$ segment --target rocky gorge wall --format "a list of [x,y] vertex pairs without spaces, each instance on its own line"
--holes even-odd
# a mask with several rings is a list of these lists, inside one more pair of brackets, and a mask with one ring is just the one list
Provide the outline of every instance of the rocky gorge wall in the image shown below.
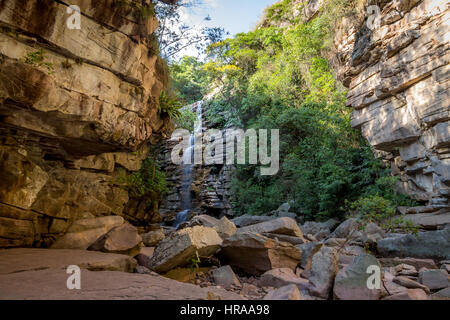
[[[44,0],[1,0],[0,8],[0,247],[31,246],[49,246],[77,219],[95,216],[121,215],[134,224],[148,224],[158,220],[139,199],[132,199],[124,188],[115,183],[119,169],[128,173],[140,170],[142,161],[149,155],[150,146],[164,136],[169,126],[168,117],[158,113],[158,98],[167,81],[163,61],[157,56],[158,49],[153,34],[158,25],[153,13],[151,1],[139,1],[120,6],[109,0],[78,0],[66,1]],[[81,29],[70,29],[66,23],[70,16],[68,5],[78,5],[81,11]]]
[[[205,214],[217,217],[227,216],[229,217],[233,216],[230,200],[231,192],[230,193],[231,185],[233,166],[225,165],[211,165],[204,164],[200,165],[194,165],[192,171],[192,184],[189,189],[191,196],[191,208],[190,216]],[[183,210],[182,206],[183,194],[182,188],[183,174],[184,166],[172,163],[171,154],[175,146],[179,141],[176,139],[168,139],[159,144],[158,148],[158,160],[161,165],[161,169],[165,171],[169,187],[169,192],[164,197],[159,211],[165,223],[170,225],[175,219],[177,213]],[[211,128],[205,116],[207,109],[207,103],[202,104],[203,111],[201,115],[202,122],[199,134]],[[186,106],[195,112],[199,113],[199,101],[191,106]],[[207,142],[202,135],[202,152],[206,152],[204,148]],[[226,147],[225,142],[224,138],[224,147]]]
[[[372,1],[368,5],[376,5],[380,10],[380,16],[366,14],[363,20],[357,25],[355,21],[343,20],[335,40],[337,52],[333,62],[337,67],[339,78],[349,90],[347,98],[347,106],[353,108],[351,123],[354,128],[359,128],[380,157],[390,165],[393,173],[401,178],[399,188],[425,205],[417,208],[399,208],[404,213],[417,213],[408,217],[423,227],[437,227],[450,223],[450,124],[449,70],[450,8],[449,1],[431,0],[403,0],[401,1]],[[379,17],[379,25],[373,23]]]

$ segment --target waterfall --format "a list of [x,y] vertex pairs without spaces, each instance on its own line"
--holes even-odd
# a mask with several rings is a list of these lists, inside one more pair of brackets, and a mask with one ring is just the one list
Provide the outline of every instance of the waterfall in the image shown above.
[[202,150],[196,150],[195,145],[196,139],[201,139],[202,127],[202,108],[203,100],[196,103],[197,122],[195,123],[193,132],[190,136],[190,142],[189,146],[183,155],[183,172],[181,182],[181,211],[177,215],[174,225],[177,229],[179,225],[186,221],[189,212],[192,207],[191,187],[193,182],[194,176],[193,172],[195,155],[196,152],[202,152]]

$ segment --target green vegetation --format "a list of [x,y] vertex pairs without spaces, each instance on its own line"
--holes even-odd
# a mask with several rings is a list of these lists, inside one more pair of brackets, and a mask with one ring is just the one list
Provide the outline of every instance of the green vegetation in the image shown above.
[[45,61],[46,57],[44,54],[44,50],[42,48],[38,50],[27,54],[24,59],[24,62],[31,65],[35,65],[46,68],[50,74],[54,73],[54,71],[53,64],[49,62]]
[[165,173],[160,169],[156,161],[148,157],[143,163],[140,171],[128,175],[124,170],[119,171],[118,177],[115,182],[128,190],[131,197],[140,198],[145,198],[152,207],[153,212],[157,212],[160,198],[168,191]]
[[415,205],[413,201],[395,191],[396,179],[392,177],[383,163],[375,158],[372,149],[358,131],[350,127],[350,109],[345,107],[346,90],[336,79],[327,58],[338,21],[344,16],[354,14],[357,1],[328,0],[318,15],[309,21],[284,19],[292,10],[292,1],[285,0],[268,9],[266,18],[257,29],[210,45],[207,51],[208,60],[203,64],[189,57],[171,66],[171,71],[177,88],[186,101],[198,100],[199,96],[215,87],[218,92],[206,105],[208,122],[216,128],[238,127],[248,128],[280,129],[280,172],[274,176],[260,176],[259,165],[238,165],[232,183],[232,202],[234,211],[238,214],[261,215],[276,209],[282,203],[293,200],[292,210],[308,220],[322,220],[334,217],[343,218],[350,212],[361,215],[364,221],[376,221],[389,230],[400,227],[411,229],[411,225],[394,218],[395,208],[400,205]]
[[206,92],[208,85],[208,72],[203,68],[203,64],[193,57],[186,56],[177,62],[175,61],[171,63],[169,67],[172,83],[172,87],[185,105],[191,104],[202,99]]
[[162,114],[167,114],[171,119],[175,119],[180,118],[182,114],[180,110],[182,107],[182,105],[179,99],[175,95],[171,94],[169,94],[165,91],[163,91],[160,96],[159,101],[159,113]]

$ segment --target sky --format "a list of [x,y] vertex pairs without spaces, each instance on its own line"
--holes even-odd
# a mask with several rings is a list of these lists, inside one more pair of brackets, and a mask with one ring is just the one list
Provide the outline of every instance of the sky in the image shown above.
[[[204,4],[200,7],[196,8],[186,9],[183,14],[182,19],[188,23],[191,24],[213,27],[223,27],[226,31],[230,32],[230,37],[237,33],[250,31],[254,28],[261,18],[265,8],[277,2],[277,0],[203,0]],[[184,55],[196,55],[196,52],[193,48],[182,53]],[[204,18],[209,15],[212,21],[204,21]]]

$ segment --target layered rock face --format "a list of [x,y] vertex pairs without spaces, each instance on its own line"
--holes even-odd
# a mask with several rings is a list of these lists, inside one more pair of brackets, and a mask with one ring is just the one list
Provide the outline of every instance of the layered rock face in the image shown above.
[[380,8],[379,25],[376,24],[378,16],[368,16],[357,26],[354,21],[343,22],[343,29],[336,37],[339,77],[348,88],[348,106],[353,108],[352,119],[352,126],[361,129],[362,133],[383,159],[390,164],[393,173],[401,177],[400,189],[427,205],[408,213],[427,213],[432,212],[447,215],[447,224],[450,205],[449,199],[450,173],[450,99],[449,95],[450,75],[449,59],[450,17],[449,2],[444,0],[403,0],[399,1],[371,1]]
[[[190,174],[192,175],[192,183],[189,190],[191,194],[191,216],[202,214],[206,214],[217,217],[228,216],[233,216],[230,199],[231,195],[231,183],[234,166],[218,164],[214,165],[204,163],[194,165]],[[175,138],[163,141],[159,146],[158,154],[161,167],[166,173],[167,180],[170,184],[169,192],[164,198],[160,207],[160,212],[164,220],[170,224],[175,218],[176,213],[184,210],[183,205],[183,184],[185,169],[183,165],[174,164],[171,157],[175,146],[180,142]],[[201,118],[202,122],[198,135],[211,128],[205,116],[207,109],[206,102],[202,106]],[[202,153],[205,154],[205,147],[208,142],[205,136],[202,136]],[[190,106],[194,112],[200,113],[199,107],[199,103],[195,103],[194,105]],[[221,134],[225,137],[225,130]],[[226,146],[224,138],[224,151]]]
[[[149,155],[149,145],[164,135],[169,126],[168,118],[158,113],[158,99],[166,81],[163,61],[157,56],[158,49],[153,33],[158,26],[149,1],[130,2],[120,6],[109,0],[38,1],[30,0],[5,0],[0,3],[0,241],[0,247],[29,246],[47,246],[67,230],[74,220],[96,216],[120,215],[135,223],[148,223],[158,218],[148,214],[145,205],[130,197],[127,191],[115,183],[119,168],[128,172],[139,171],[142,161]],[[69,5],[77,5],[81,11],[80,29],[71,29],[71,22],[76,22],[76,11],[70,9]]]

